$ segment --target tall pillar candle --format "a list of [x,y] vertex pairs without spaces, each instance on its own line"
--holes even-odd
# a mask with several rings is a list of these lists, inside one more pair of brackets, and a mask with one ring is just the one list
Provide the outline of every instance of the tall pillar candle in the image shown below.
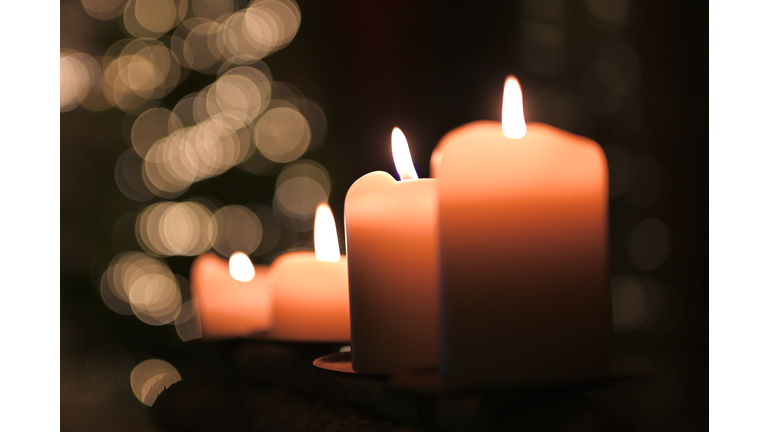
[[[540,123],[525,124],[522,115],[522,97],[516,80],[509,78],[505,89],[503,122],[478,121],[453,130],[443,138],[433,154],[432,168],[438,182],[442,292],[440,372],[452,383],[467,386],[527,385],[590,379],[603,373],[608,362],[611,330],[607,245],[607,203],[608,183],[606,159],[600,146],[592,140]],[[507,112],[514,107],[518,112],[518,130],[514,131]],[[511,98],[518,102],[510,107]]]
[[349,274],[352,366],[355,371],[361,373],[389,374],[437,364],[437,287],[437,185],[435,179],[418,179],[410,157],[405,136],[396,127],[392,135],[392,145],[398,172],[403,181],[397,181],[386,172],[378,171],[367,174],[356,181],[348,190],[345,201],[345,221]]

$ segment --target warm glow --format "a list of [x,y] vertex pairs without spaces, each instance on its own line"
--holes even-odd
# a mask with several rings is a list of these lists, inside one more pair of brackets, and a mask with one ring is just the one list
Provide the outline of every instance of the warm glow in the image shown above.
[[503,96],[502,117],[502,128],[504,135],[508,138],[521,138],[525,136],[526,132],[526,127],[523,109],[522,91],[518,81],[515,77],[509,76],[505,83]]
[[229,262],[229,270],[232,277],[236,280],[243,282],[251,281],[255,275],[255,270],[248,256],[241,252],[236,252],[231,255]]
[[340,260],[340,253],[337,234],[334,218],[330,208],[327,204],[320,204],[316,209],[314,236],[315,246],[315,252],[317,259],[321,261],[336,262]]
[[412,160],[407,141],[402,131],[397,127],[395,127],[392,132],[391,138],[393,158],[395,163],[395,166],[401,181],[418,179],[418,176]]

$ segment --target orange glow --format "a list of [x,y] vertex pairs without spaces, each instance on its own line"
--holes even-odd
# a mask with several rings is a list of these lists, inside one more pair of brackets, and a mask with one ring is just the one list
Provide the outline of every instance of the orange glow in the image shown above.
[[402,131],[397,126],[392,130],[391,141],[393,157],[397,171],[401,181],[412,180],[418,179],[418,175],[413,164],[407,141]]
[[249,282],[255,277],[255,270],[253,265],[248,256],[242,252],[236,252],[229,258],[229,271],[231,276],[236,280],[242,282]]
[[340,253],[334,218],[329,206],[323,203],[318,206],[316,211],[314,235],[315,245],[315,254],[317,259],[321,261],[336,262],[340,261]]
[[522,92],[519,83],[515,77],[509,76],[506,80],[504,88],[502,112],[502,128],[504,135],[508,138],[521,138],[525,136],[527,130],[524,116],[523,107]]

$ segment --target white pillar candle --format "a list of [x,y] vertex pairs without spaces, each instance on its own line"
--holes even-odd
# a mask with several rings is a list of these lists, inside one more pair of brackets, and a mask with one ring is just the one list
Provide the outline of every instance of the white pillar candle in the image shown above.
[[378,171],[367,174],[356,181],[348,190],[345,200],[345,223],[349,272],[352,366],[357,373],[387,374],[437,365],[437,303],[437,185],[435,179],[419,179],[413,167],[405,137],[396,127],[392,134],[393,153],[401,181],[397,181],[386,172]]
[[508,110],[511,97],[517,101],[518,127],[491,121],[478,121],[453,130],[442,139],[433,154],[432,169],[438,184],[442,291],[440,372],[452,383],[467,386],[522,385],[587,379],[600,375],[608,363],[611,328],[607,246],[607,207],[608,179],[606,159],[600,146],[592,140],[543,124],[525,124],[522,115],[522,98],[517,81],[511,78],[505,87],[504,110]]

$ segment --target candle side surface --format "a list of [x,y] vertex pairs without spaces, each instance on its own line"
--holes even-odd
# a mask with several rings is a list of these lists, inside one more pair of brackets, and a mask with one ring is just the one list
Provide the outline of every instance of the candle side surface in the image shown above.
[[345,219],[349,265],[350,301],[350,314],[352,326],[352,363],[355,370],[362,373],[388,374],[423,367],[436,366],[438,356],[437,209],[437,184],[433,178],[398,182],[387,173],[379,171],[364,175],[350,187],[345,200]]
[[498,122],[476,122],[451,132],[441,143],[442,156],[437,167],[438,178],[443,308],[441,312],[441,372],[450,380],[459,384],[485,386],[552,382],[587,378],[601,373],[609,362],[611,327],[607,244],[607,164],[601,148],[595,142],[543,124],[530,123],[526,136],[520,139],[505,138]]
[[319,261],[313,252],[302,251],[283,254],[276,259],[270,267],[267,278],[274,291],[273,319],[274,323],[272,331],[259,336],[266,339],[317,342],[348,342],[350,338],[350,331],[347,258],[343,254],[338,262]]

